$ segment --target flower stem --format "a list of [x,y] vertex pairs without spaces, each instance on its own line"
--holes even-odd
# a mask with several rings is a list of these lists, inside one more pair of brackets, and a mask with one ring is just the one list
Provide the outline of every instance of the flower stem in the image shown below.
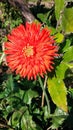
[[5,54],[3,53],[0,59],[0,64],[1,64],[5,56]]
[[[42,94],[42,98],[41,107],[45,106],[44,105],[44,100],[45,96],[44,95],[44,91]],[[47,81],[47,77],[46,75],[44,82],[44,86],[43,86],[45,90]]]
[[[50,115],[50,106],[49,102],[48,97],[47,95],[44,87],[45,85],[43,85],[43,82],[42,81],[40,76],[38,76],[38,78],[39,82],[44,94],[46,101],[49,113]],[[47,80],[46,81],[47,77],[46,75],[45,80],[46,82]],[[45,83],[44,81],[44,84],[45,84]]]

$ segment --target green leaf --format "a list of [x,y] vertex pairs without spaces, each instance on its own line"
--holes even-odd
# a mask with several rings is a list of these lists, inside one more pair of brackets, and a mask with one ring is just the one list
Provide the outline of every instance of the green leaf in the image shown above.
[[57,31],[54,27],[50,26],[49,27],[47,26],[48,29],[51,30],[51,35],[55,35],[57,32]]
[[5,92],[3,91],[4,92],[0,92],[0,99],[4,98],[5,96]]
[[63,52],[66,52],[70,46],[71,44],[71,40],[70,39],[66,39],[66,42],[64,44],[65,46],[63,48]]
[[62,27],[65,33],[72,33],[73,31],[73,8],[65,8],[63,13],[62,22]]
[[73,98],[73,88],[69,88],[69,93],[72,98]]
[[44,120],[50,119],[48,118],[50,117],[48,111],[47,106],[45,106],[43,107],[44,115]]
[[7,84],[6,84],[9,89],[13,91],[14,84],[13,80],[13,76],[11,75],[9,75],[8,79]]
[[[17,109],[13,112],[12,113],[9,119],[8,124],[9,125],[14,126],[12,127],[19,128],[20,126],[20,122],[23,115],[27,110],[27,107],[25,106],[26,107],[22,106],[18,109],[20,110]],[[9,109],[10,109],[10,108],[9,107]]]
[[55,0],[55,11],[56,19],[59,20],[60,18],[61,12],[64,8],[64,2],[66,1],[62,0]]
[[57,33],[53,36],[55,36],[55,39],[56,43],[62,43],[64,39],[64,35],[61,33]]
[[68,66],[65,62],[61,62],[60,65],[57,66],[56,70],[56,74],[57,78],[61,79],[61,80],[65,78],[65,73],[68,68]]
[[46,22],[46,18],[45,15],[44,15],[41,13],[40,12],[37,16],[41,21],[45,23]]
[[73,61],[73,46],[72,46],[68,48],[63,57],[63,61],[65,62],[69,62]]
[[14,90],[14,83],[13,76],[11,75],[9,75],[8,80],[6,82],[6,87],[4,93],[5,91],[5,97],[9,96]]
[[26,111],[23,115],[21,119],[21,126],[22,130],[42,130],[41,127],[37,124],[36,126],[36,124],[33,120],[31,115],[30,115],[28,111]]
[[57,107],[52,117],[52,122],[51,120],[52,124],[51,127],[52,129],[56,129],[60,127],[66,118],[67,117],[67,113],[66,113],[60,109],[58,108]]
[[13,113],[12,116],[9,121],[8,124],[13,126],[14,127],[19,127],[19,122],[21,115],[22,114],[18,111],[17,111]]
[[67,63],[67,65],[71,70],[73,67],[73,62],[71,63]]
[[34,98],[38,96],[38,93],[37,92],[30,89],[29,90],[25,92],[24,98],[24,102],[27,104],[30,104],[33,97]]
[[47,84],[48,82],[48,90],[52,99],[53,102],[60,108],[64,111],[67,112],[67,96],[66,98],[67,94],[67,91],[64,83],[63,80],[61,80],[57,78],[53,77],[55,78],[49,79],[48,80]]
[[48,13],[44,14],[41,13],[37,14],[37,17],[44,23],[46,23],[49,15],[50,14],[50,10]]
[[73,2],[73,0],[64,0],[67,2]]
[[[70,46],[70,42],[68,41],[68,45],[66,46],[64,51],[66,52],[64,53],[62,62],[56,68],[56,71],[55,70],[57,78],[62,79],[66,78],[67,75],[65,75],[66,71],[69,67],[70,69],[73,68],[73,63],[71,61],[73,61],[73,46]],[[70,46],[70,47],[69,46]]]

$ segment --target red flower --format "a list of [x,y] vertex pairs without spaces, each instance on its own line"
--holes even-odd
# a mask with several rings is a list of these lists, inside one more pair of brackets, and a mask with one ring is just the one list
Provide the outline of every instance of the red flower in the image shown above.
[[36,77],[38,74],[43,77],[43,76],[47,71],[51,71],[53,68],[52,64],[54,64],[53,59],[55,58],[53,57],[57,55],[57,50],[58,50],[56,45],[54,45],[55,42],[53,36],[50,35],[50,31],[46,28],[41,29],[41,24],[31,23],[33,24],[26,23],[26,26],[22,25],[22,24],[19,26],[13,29],[11,33],[7,36],[8,40],[9,41],[5,43],[5,50],[6,58],[8,65],[11,69],[12,71],[16,71],[16,74],[20,74],[20,76],[25,77],[27,76],[29,80],[30,79],[36,79]]

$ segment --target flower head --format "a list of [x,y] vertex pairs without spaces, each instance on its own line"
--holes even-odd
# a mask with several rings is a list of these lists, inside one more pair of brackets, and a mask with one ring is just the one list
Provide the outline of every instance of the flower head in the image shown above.
[[16,71],[16,74],[20,74],[20,76],[24,77],[28,77],[28,79],[36,79],[36,77],[38,74],[43,77],[43,76],[47,71],[51,71],[53,68],[54,60],[53,62],[55,55],[56,57],[57,53],[58,50],[56,45],[54,45],[55,42],[53,36],[50,35],[50,30],[49,30],[46,28],[41,28],[41,24],[31,23],[31,24],[27,22],[25,26],[23,25],[22,24],[12,30],[11,34],[10,34],[7,36],[8,40],[9,41],[5,42],[5,50],[6,58],[8,65],[11,69],[12,71]]

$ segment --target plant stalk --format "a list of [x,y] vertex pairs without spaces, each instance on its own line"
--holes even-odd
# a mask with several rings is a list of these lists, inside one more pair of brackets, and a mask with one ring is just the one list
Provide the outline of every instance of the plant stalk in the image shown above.
[[[49,113],[50,115],[50,106],[47,94],[44,87],[46,83],[44,81],[44,86],[40,76],[38,76],[38,78],[39,82],[44,94],[46,101]],[[47,74],[45,77],[45,81],[47,81]]]

